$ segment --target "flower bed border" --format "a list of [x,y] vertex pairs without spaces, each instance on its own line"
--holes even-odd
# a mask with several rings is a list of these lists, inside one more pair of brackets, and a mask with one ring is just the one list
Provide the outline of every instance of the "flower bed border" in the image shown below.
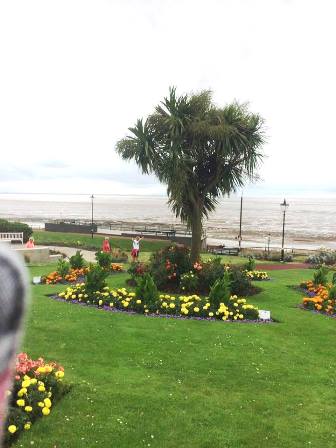
[[334,314],[330,314],[323,311],[316,310],[310,309],[309,309],[305,307],[301,304],[300,304],[296,307],[302,310],[312,312],[312,313],[321,315],[334,319],[336,319],[336,313]]
[[230,323],[257,324],[272,324],[277,322],[274,319],[266,320],[259,319],[255,320],[243,319],[231,320],[222,320],[209,317],[208,318],[204,317],[190,316],[190,317],[178,315],[166,314],[158,313],[160,314],[152,313],[144,314],[135,312],[137,311],[122,310],[112,307],[112,308],[106,305],[100,306],[92,304],[88,304],[85,302],[80,302],[77,300],[67,300],[57,295],[51,294],[46,294],[47,297],[59,302],[63,302],[68,304],[77,305],[84,307],[89,307],[98,309],[102,311],[118,313],[123,314],[133,315],[137,315],[147,317],[163,318],[183,320],[191,320],[206,321],[226,323]]

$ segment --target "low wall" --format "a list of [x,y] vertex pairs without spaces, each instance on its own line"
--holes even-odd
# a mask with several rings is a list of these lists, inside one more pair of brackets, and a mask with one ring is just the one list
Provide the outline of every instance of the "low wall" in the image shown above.
[[13,247],[14,250],[19,254],[20,254],[26,263],[46,263],[50,261],[52,261],[52,259],[50,259],[50,252],[48,247],[37,247],[29,249],[30,248],[22,247],[22,246],[18,248]]

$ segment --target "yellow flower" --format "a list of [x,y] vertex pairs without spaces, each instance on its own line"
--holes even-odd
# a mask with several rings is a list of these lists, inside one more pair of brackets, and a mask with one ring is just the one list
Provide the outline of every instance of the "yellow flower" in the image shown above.
[[46,371],[45,372],[45,367],[40,366],[39,368],[38,366],[37,372],[40,373],[45,373]]
[[46,416],[50,414],[50,409],[47,407],[43,407],[42,410],[43,415]]
[[27,412],[31,412],[32,411],[32,407],[30,406],[25,406],[25,411]]
[[114,303],[112,302],[108,305],[111,307],[115,306],[114,305]]
[[214,313],[213,312],[209,312],[209,316],[212,317],[213,317]]
[[198,307],[194,307],[194,312],[199,312],[199,308]]
[[14,433],[17,431],[17,427],[15,425],[11,425],[8,427],[8,431],[13,434]]
[[49,398],[45,398],[44,401],[45,407],[50,408],[52,404],[50,399]]
[[31,428],[31,424],[32,423],[28,422],[24,425],[24,429],[27,430],[29,430]]
[[27,393],[27,388],[23,388],[19,390],[17,394],[19,396],[17,397],[22,397],[23,395]]
[[44,407],[44,403],[42,402],[38,402],[38,406],[43,408]]
[[103,300],[99,300],[98,304],[99,304],[100,307],[103,303]]
[[25,406],[25,400],[21,399],[18,399],[20,400],[16,400],[18,401],[16,402],[19,407],[21,407]]
[[55,375],[57,378],[63,378],[64,376],[64,371],[60,370],[56,372]]
[[175,304],[174,303],[170,303],[169,307],[172,309],[176,308],[175,307]]
[[44,385],[40,385],[39,387],[38,385],[38,391],[43,392],[45,391],[45,386]]
[[141,300],[136,300],[137,305],[138,304],[141,304]]
[[35,378],[34,378],[30,380],[31,382],[31,384],[36,384],[37,383],[37,379]]

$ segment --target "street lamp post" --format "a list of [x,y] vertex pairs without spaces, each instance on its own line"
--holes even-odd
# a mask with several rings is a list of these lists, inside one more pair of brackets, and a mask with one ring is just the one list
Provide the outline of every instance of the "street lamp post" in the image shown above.
[[282,237],[282,241],[281,258],[282,263],[284,260],[284,247],[285,229],[285,222],[286,212],[289,206],[289,205],[286,201],[286,199],[284,199],[283,203],[280,204],[281,209],[283,213],[283,220]]
[[239,231],[238,240],[239,248],[239,252],[241,251],[242,233],[242,217],[243,199],[243,195],[241,195],[240,208],[240,216]]
[[267,246],[268,256],[270,253],[270,247],[271,235],[269,232],[267,239]]
[[92,194],[90,198],[91,200],[91,236],[93,240],[94,229],[93,212],[93,205],[94,195]]

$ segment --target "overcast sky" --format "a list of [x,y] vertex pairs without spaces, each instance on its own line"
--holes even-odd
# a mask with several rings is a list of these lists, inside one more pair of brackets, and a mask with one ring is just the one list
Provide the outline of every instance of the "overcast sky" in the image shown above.
[[236,100],[250,103],[250,109],[261,114],[265,118],[268,142],[263,149],[267,157],[260,172],[263,181],[245,190],[245,194],[258,195],[291,194],[315,196],[336,193],[335,178],[335,52],[336,34],[334,0],[203,0],[56,0],[8,0],[0,2],[0,192],[115,193],[162,194],[165,190],[154,178],[142,176],[136,166],[121,161],[114,151],[115,142],[127,134],[127,129],[138,118],[146,116],[167,93],[170,85],[176,85],[179,93],[211,88],[218,106]]

